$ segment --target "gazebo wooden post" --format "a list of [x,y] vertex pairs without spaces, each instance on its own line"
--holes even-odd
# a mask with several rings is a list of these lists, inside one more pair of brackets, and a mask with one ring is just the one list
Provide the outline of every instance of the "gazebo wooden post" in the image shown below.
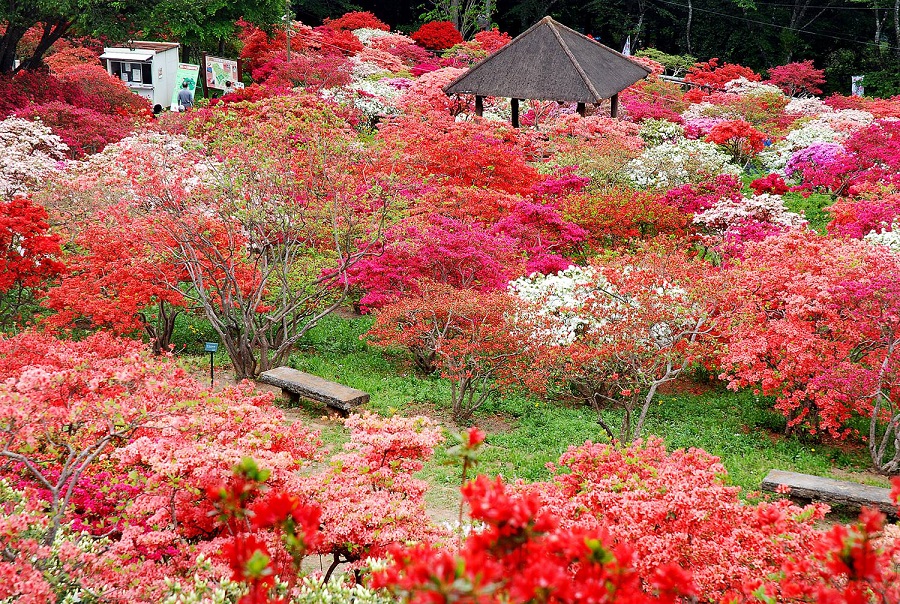
[[511,123],[514,128],[519,128],[519,99],[515,98],[511,98]]
[[577,105],[576,112],[582,117],[586,116],[585,115],[586,109],[586,104],[580,101]]
[[482,118],[483,112],[483,97],[479,95],[475,95],[475,115]]
[[610,99],[610,115],[612,118],[616,118],[618,114],[618,108],[619,102],[618,93],[613,95]]

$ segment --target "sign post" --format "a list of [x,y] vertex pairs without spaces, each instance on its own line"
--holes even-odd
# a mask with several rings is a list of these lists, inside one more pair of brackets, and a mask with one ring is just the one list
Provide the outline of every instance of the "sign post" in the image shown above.
[[210,355],[210,386],[212,390],[214,383],[214,355],[217,351],[218,347],[218,343],[212,342],[205,342],[205,352],[208,352]]
[[207,89],[225,90],[227,81],[232,82],[233,86],[240,82],[240,70],[238,61],[204,54],[203,65],[204,81]]

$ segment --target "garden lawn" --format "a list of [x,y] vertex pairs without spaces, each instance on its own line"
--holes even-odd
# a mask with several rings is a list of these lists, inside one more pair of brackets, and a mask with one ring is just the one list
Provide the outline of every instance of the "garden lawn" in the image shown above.
[[[649,414],[645,433],[662,437],[669,449],[699,447],[721,458],[729,474],[728,483],[755,492],[769,469],[775,468],[889,486],[887,481],[867,471],[870,461],[863,445],[828,446],[801,436],[784,436],[785,418],[771,410],[772,401],[755,397],[751,391],[729,392],[719,382],[659,396]],[[331,315],[310,331],[290,359],[290,366],[371,393],[371,402],[364,407],[381,414],[428,415],[440,421],[450,430],[457,429],[450,419],[449,382],[436,376],[420,376],[401,352],[378,350],[360,339],[373,321],[368,317],[349,318]],[[575,404],[551,403],[514,391],[491,401],[476,413],[476,423],[489,434],[478,471],[490,475],[502,474],[507,480],[541,481],[550,475],[546,465],[555,461],[568,447],[588,440],[607,441],[591,409]],[[421,473],[435,488],[432,496],[436,501],[451,497],[458,500],[459,468],[440,451]],[[292,413],[316,423],[326,443],[337,449],[347,438],[340,426],[331,422],[319,425],[325,407],[305,402]],[[621,416],[609,410],[604,418],[615,427]]]

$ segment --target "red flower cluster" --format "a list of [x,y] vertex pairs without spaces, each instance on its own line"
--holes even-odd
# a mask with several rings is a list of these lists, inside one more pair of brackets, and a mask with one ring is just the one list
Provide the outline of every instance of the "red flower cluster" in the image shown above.
[[437,51],[441,51],[463,42],[462,35],[450,21],[433,21],[424,24],[417,31],[412,33],[411,36],[417,43],[427,49]]
[[749,184],[757,195],[767,193],[781,195],[789,191],[789,189],[782,176],[776,173],[772,173],[764,177],[756,179]]
[[585,603],[675,601],[677,597],[694,595],[690,573],[672,565],[663,566],[644,580],[633,570],[634,550],[626,543],[616,543],[604,529],[560,528],[559,519],[544,508],[536,495],[512,495],[500,479],[494,481],[482,476],[463,487],[463,495],[470,507],[472,519],[486,524],[485,530],[470,535],[457,554],[425,545],[392,548],[392,566],[373,577],[372,586],[386,588],[396,595],[410,602],[476,601],[481,602],[524,602],[529,601]]
[[722,122],[715,125],[707,136],[707,141],[720,145],[738,162],[745,162],[764,148],[765,135],[756,129],[749,122],[742,120]]
[[384,31],[389,31],[390,27],[385,23],[376,17],[372,12],[366,11],[356,11],[346,13],[340,17],[335,19],[324,19],[323,24],[327,27],[336,30],[354,30],[363,28],[370,29],[376,29]]

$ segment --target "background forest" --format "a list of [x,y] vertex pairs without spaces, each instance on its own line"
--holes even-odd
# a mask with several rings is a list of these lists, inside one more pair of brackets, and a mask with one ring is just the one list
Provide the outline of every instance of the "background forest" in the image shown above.
[[851,75],[867,75],[866,84],[874,95],[889,96],[900,93],[900,0],[589,0],[432,0],[424,5],[420,1],[388,2],[381,0],[302,0],[296,4],[299,18],[305,22],[337,14],[355,7],[374,12],[380,19],[412,31],[425,18],[445,18],[453,21],[455,5],[459,28],[477,27],[478,15],[489,13],[491,22],[512,35],[518,34],[542,17],[548,15],[620,51],[630,35],[632,52],[653,47],[668,54],[689,54],[701,60],[716,57],[760,70],[797,60],[812,59],[818,68],[825,68],[828,81],[826,92],[849,92]]

